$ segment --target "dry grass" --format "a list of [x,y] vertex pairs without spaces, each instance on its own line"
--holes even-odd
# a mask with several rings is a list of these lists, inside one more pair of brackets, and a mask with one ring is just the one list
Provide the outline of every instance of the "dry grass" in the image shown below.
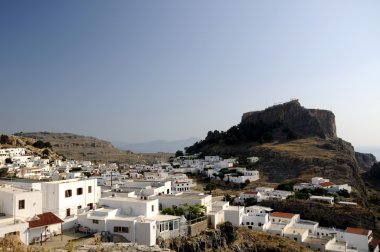
[[266,143],[259,147],[260,148],[269,149],[281,153],[285,153],[293,157],[302,158],[310,158],[329,159],[333,158],[337,155],[336,151],[320,148],[327,141],[319,138],[308,138],[306,139],[301,139],[287,142],[283,143]]

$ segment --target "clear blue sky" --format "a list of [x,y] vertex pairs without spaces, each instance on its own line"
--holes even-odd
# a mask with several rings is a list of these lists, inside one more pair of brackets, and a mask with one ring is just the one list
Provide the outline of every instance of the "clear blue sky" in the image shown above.
[[94,136],[113,141],[138,142],[156,139],[174,140],[193,136],[203,138],[210,129],[225,130],[239,122],[242,113],[262,108],[297,97],[305,107],[330,109],[336,114],[338,135],[356,145],[380,145],[380,1],[202,1],[37,1],[17,1],[5,0],[0,2],[0,60],[1,110],[0,131],[4,133],[23,131],[43,131],[70,132]]

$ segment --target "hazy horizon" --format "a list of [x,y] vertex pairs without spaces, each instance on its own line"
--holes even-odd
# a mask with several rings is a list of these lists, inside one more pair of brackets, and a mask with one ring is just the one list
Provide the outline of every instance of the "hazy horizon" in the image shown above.
[[148,2],[134,1],[56,1],[0,1],[0,79],[2,96],[0,100],[1,115],[0,133],[42,131],[67,132],[96,137],[114,142],[118,141],[136,143],[157,140],[173,140],[194,137],[203,139],[209,130],[225,130],[239,123],[243,112],[262,110],[274,104],[298,98],[304,107],[332,110],[335,114],[338,136],[357,146],[380,146],[380,140],[380,32],[380,1],[268,1],[262,2],[244,1],[236,2],[218,1],[196,2],[161,1]]

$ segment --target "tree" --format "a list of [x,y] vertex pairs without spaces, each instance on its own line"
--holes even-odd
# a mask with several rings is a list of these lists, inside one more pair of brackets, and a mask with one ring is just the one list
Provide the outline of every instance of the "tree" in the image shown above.
[[283,183],[285,184],[280,184],[277,186],[277,190],[292,191],[293,191],[293,189],[294,183]]
[[184,155],[183,151],[179,150],[178,149],[175,153],[175,157],[177,157],[184,156]]
[[40,149],[45,148],[45,143],[43,141],[39,140],[37,141],[34,143],[33,142],[33,147],[38,148]]
[[0,138],[0,143],[3,144],[8,144],[9,140],[10,140],[9,137],[10,136],[5,135],[1,135]]
[[244,204],[246,207],[256,205],[257,203],[257,199],[253,197],[249,198],[244,199]]
[[8,175],[8,168],[1,168],[0,171],[0,177],[4,177],[4,176]]
[[232,200],[232,196],[229,194],[224,194],[223,201],[226,201],[231,202]]
[[48,156],[50,153],[48,149],[44,149],[42,153],[44,156]]
[[350,194],[346,189],[342,189],[337,192],[338,195],[343,197],[346,198],[350,198]]
[[213,190],[214,190],[216,189],[216,185],[214,184],[208,183],[205,187],[204,189],[205,191],[209,191],[210,196],[211,195]]

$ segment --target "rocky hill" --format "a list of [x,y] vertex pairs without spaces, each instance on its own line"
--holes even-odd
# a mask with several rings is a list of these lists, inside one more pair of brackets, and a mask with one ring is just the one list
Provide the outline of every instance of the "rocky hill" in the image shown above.
[[[376,160],[372,155],[356,153],[351,144],[339,138],[336,134],[334,114],[329,111],[304,108],[295,100],[290,102],[268,108],[262,111],[245,113],[240,123],[224,132],[210,131],[205,139],[187,148],[187,152],[191,154],[200,153],[204,155],[219,155],[223,157],[237,157],[242,165],[247,165],[245,157],[256,156],[260,158],[259,162],[252,167],[260,171],[260,181],[272,183],[293,183],[310,181],[312,177],[319,176],[327,178],[336,184],[345,183],[350,184],[353,188],[353,196],[356,202],[367,211],[370,219],[377,222],[367,228],[374,228],[375,233],[380,234],[380,208],[376,207],[376,202],[380,202],[376,187],[369,189],[369,184],[362,179],[362,172],[368,170]],[[374,178],[378,173],[378,166],[374,165],[370,173]]]
[[94,137],[84,136],[68,133],[35,132],[27,133],[20,132],[14,134],[15,136],[38,140],[45,142],[49,142],[55,150],[66,158],[78,160],[85,160],[105,162],[134,163],[140,163],[153,162],[159,160],[167,160],[170,154],[159,153],[155,154],[137,154],[127,151],[122,151],[115,148],[110,142],[98,139]]
[[[363,161],[367,156],[355,153],[353,146],[349,143],[337,137],[335,126],[334,114],[329,111],[313,109],[305,109],[296,99],[287,103],[271,107],[262,111],[245,113],[240,123],[225,132],[210,131],[205,139],[187,148],[187,152],[192,154],[201,152],[205,155],[217,154],[226,157],[234,156],[238,157],[257,156],[261,159],[256,168],[260,170],[263,178],[269,182],[281,182],[285,180],[294,180],[303,181],[308,180],[313,176],[323,176],[328,177],[336,183],[340,182],[354,184],[358,190],[365,191],[359,175],[360,169],[355,156],[359,156]],[[361,162],[368,165],[371,161]]]
[[233,227],[230,223],[226,223],[220,226],[220,229],[214,230],[208,230],[194,237],[179,237],[167,240],[162,240],[158,243],[161,247],[168,248],[172,250],[180,252],[184,251],[189,252],[198,252],[202,251],[209,252],[213,251],[236,252],[248,252],[252,251],[269,252],[311,252],[311,250],[294,241],[292,241],[286,238],[267,233],[259,232],[246,228],[238,227],[240,228]]
[[336,138],[335,116],[331,111],[315,109],[307,109],[301,106],[298,100],[293,100],[283,104],[273,106],[268,108],[263,111],[248,112],[243,114],[241,124],[244,128],[253,129],[261,125],[265,125],[273,131],[279,128],[283,128],[294,134],[300,138],[317,136],[323,138]]
[[32,138],[19,136],[15,136],[11,135],[12,136],[4,135],[5,134],[1,135],[1,139],[0,148],[12,148],[19,147],[24,148],[27,150],[27,154],[38,156],[45,158],[51,159],[52,160],[56,159],[60,159],[63,157],[47,142],[41,142],[41,144],[36,144],[37,140]]

